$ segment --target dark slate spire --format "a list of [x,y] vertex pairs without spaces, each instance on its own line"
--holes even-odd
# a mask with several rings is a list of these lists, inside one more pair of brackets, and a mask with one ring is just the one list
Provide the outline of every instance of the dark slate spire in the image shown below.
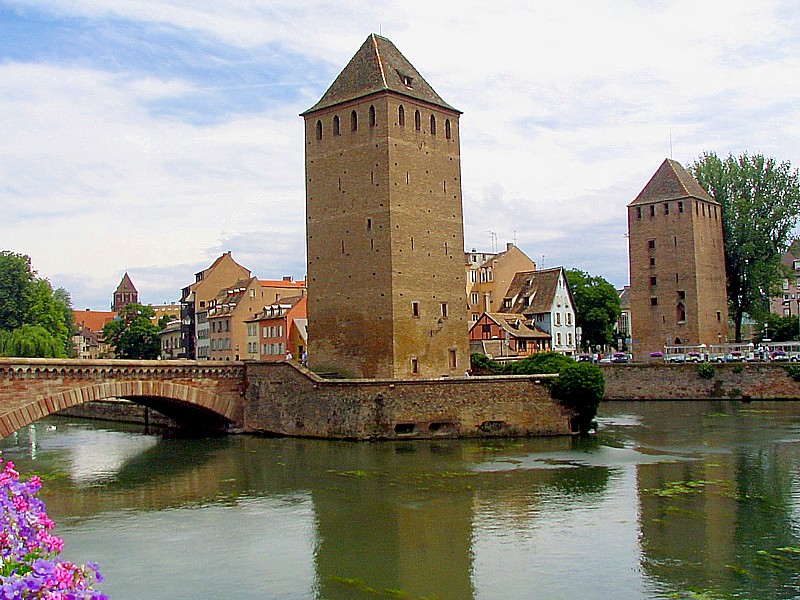
[[389,91],[429,103],[452,111],[459,112],[440,97],[389,39],[375,34],[370,35],[317,103],[301,115],[304,115],[345,102],[380,92]]
[[702,187],[680,163],[671,159],[666,159],[636,198],[628,206],[687,198],[694,198],[713,203],[717,203]]

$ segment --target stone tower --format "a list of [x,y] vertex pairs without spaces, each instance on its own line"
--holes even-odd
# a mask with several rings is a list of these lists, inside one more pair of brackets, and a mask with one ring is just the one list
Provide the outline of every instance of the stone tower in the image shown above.
[[667,158],[628,208],[631,328],[634,354],[637,360],[645,360],[653,351],[663,351],[664,345],[681,344],[716,344],[727,341],[728,310],[721,207],[678,162]]
[[118,312],[129,304],[138,303],[138,292],[131,280],[127,272],[126,272],[113,295],[112,310]]
[[305,120],[309,362],[312,370],[333,371],[352,377],[379,378],[432,377],[462,375],[469,366],[466,310],[459,138],[459,112],[443,100],[389,40],[372,33],[316,105],[302,114]]

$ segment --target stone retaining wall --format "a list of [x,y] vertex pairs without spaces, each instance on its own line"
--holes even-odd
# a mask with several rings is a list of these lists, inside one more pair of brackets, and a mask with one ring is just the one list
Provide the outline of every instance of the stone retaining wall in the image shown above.
[[284,435],[348,439],[388,439],[500,436],[556,435],[569,433],[569,415],[551,398],[541,376],[491,377],[425,380],[324,380],[290,363],[248,363],[247,368],[247,385],[244,430]]
[[697,364],[670,365],[662,364],[640,364],[602,365],[606,383],[605,400],[693,400],[718,399],[769,400],[800,399],[800,383],[794,381],[782,365],[769,363],[704,363],[704,368],[713,368],[713,376],[707,379],[700,376]]

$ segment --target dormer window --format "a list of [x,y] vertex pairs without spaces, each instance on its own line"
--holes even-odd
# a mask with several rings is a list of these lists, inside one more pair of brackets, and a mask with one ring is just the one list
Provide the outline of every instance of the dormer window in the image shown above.
[[409,88],[413,88],[413,77],[400,73],[398,73],[404,85]]

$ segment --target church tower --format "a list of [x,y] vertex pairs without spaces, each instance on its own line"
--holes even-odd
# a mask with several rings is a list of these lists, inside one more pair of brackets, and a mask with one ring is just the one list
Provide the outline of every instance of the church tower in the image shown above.
[[126,272],[114,293],[112,305],[111,307],[113,311],[118,312],[122,310],[126,305],[134,303],[138,303],[138,292],[131,280],[127,272]]
[[678,162],[667,158],[628,208],[631,329],[634,355],[637,360],[646,360],[650,352],[661,351],[666,344],[709,345],[727,341],[728,321],[726,280],[721,207]]
[[445,102],[389,40],[372,33],[319,101],[302,115],[305,119],[309,364],[313,370],[337,372],[344,376],[371,378],[436,377],[462,375],[469,366],[466,312],[459,136],[459,111]]

